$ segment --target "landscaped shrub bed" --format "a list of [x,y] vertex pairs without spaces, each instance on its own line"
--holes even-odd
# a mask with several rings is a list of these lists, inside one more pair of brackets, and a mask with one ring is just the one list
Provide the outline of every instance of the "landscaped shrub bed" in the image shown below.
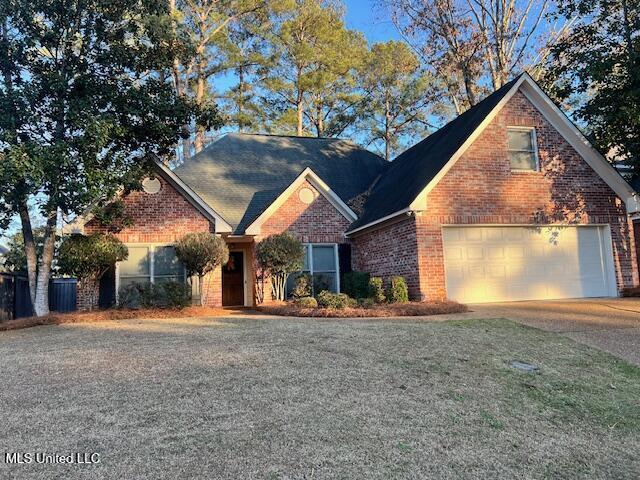
[[234,313],[232,310],[212,307],[189,306],[189,307],[177,309],[171,308],[128,309],[124,308],[90,311],[84,312],[54,313],[41,317],[28,317],[0,322],[0,331],[13,330],[42,325],[52,325],[74,323],[86,323],[132,319],[182,318],[227,316]]
[[424,316],[469,312],[468,308],[464,305],[454,302],[446,301],[444,302],[413,302],[389,304],[379,304],[363,302],[357,307],[333,308],[308,308],[292,302],[284,302],[265,305],[258,307],[259,311],[266,314],[286,316],[305,317],[346,318],[381,317]]

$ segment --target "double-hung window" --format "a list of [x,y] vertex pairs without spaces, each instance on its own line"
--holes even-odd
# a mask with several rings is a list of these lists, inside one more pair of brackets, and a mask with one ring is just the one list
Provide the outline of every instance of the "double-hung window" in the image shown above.
[[306,274],[311,276],[312,280],[312,294],[315,295],[321,291],[326,290],[333,292],[338,292],[340,287],[339,282],[339,265],[337,244],[304,244],[304,263],[302,271],[290,275],[287,281],[287,293],[290,294],[295,286],[296,280],[300,275]]
[[171,281],[183,283],[186,281],[185,269],[181,262],[177,258],[174,247],[169,245],[128,245],[129,254],[127,260],[118,263],[119,283],[119,288],[132,283],[159,283]]
[[537,150],[535,129],[532,127],[507,127],[508,143],[508,151],[509,159],[512,171],[537,171],[539,163]]

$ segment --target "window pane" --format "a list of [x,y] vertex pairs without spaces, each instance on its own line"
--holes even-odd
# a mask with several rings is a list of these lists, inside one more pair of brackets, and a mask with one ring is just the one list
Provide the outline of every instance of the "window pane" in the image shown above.
[[309,247],[308,245],[304,245],[304,254],[303,269],[304,271],[308,271],[310,270],[309,263]]
[[156,247],[154,254],[154,276],[171,275],[183,275],[183,266],[176,256],[175,248],[171,246],[167,246],[163,247]]
[[322,291],[327,290],[331,292],[337,293],[336,277],[336,273],[314,273],[313,278],[313,285],[314,295],[318,295]]
[[509,152],[510,158],[511,168],[515,170],[535,170],[536,168],[535,154],[532,152]]
[[312,250],[313,260],[313,268],[314,272],[331,271],[336,271],[336,265],[335,250],[333,246],[313,246]]
[[120,275],[129,276],[148,276],[150,271],[149,268],[149,251],[148,247],[128,247],[128,259],[120,263],[119,268]]
[[532,130],[522,131],[524,130],[508,130],[508,140],[509,150],[533,151]]

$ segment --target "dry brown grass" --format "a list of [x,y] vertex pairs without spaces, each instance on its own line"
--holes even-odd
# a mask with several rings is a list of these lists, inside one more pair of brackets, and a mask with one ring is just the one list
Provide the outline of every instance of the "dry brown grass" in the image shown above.
[[182,309],[117,309],[99,310],[87,312],[52,313],[43,317],[27,317],[8,321],[0,322],[0,331],[14,330],[42,325],[51,325],[75,323],[84,323],[142,318],[146,319],[169,318],[214,317],[231,315],[235,312],[242,311],[238,309],[217,308],[193,306]]
[[[192,479],[196,480],[277,479],[427,479],[450,480],[503,479],[562,479],[637,480],[640,476],[640,369],[564,337],[526,327],[505,320],[423,321],[417,317],[396,320],[303,319],[239,315],[229,318],[127,320],[19,330],[0,334],[0,410],[2,417],[0,452],[98,452],[101,460],[97,465],[57,464],[8,464],[0,459],[0,478],[17,480],[82,479]],[[508,367],[513,358],[538,365],[540,373],[528,374]]]
[[466,306],[455,302],[448,301],[444,302],[411,302],[403,304],[382,304],[369,307],[363,307],[339,309],[323,308],[303,308],[289,302],[275,303],[261,306],[257,309],[265,314],[298,317],[348,318],[385,317],[426,316],[468,312],[469,310]]

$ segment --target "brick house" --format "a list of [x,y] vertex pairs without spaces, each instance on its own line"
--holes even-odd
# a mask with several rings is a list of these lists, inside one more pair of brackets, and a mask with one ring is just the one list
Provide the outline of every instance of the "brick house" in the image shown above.
[[[221,235],[229,245],[232,260],[208,278],[208,304],[253,306],[257,300],[252,250],[257,241],[271,234],[289,230],[306,245],[305,271],[324,278],[330,290],[340,290],[340,275],[352,269],[384,277],[404,275],[412,298],[420,300],[449,298],[464,302],[615,296],[624,288],[638,285],[638,266],[632,221],[640,211],[636,193],[587,140],[529,76],[524,73],[390,162],[343,140],[259,135],[228,134],[173,171],[159,164],[157,177],[144,181],[144,190],[125,196],[126,211],[134,223],[117,234],[130,248],[129,260],[118,265],[107,281],[113,291],[131,281],[185,280],[183,270],[173,257],[172,243],[187,232],[210,231]],[[88,218],[83,229],[87,234],[107,228]]]

